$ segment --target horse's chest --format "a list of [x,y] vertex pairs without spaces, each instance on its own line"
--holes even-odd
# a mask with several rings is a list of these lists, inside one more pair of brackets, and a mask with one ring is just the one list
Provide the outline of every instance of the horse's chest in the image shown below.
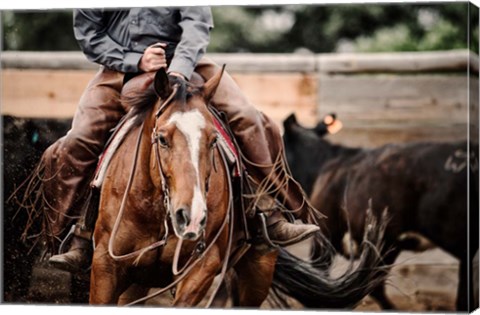
[[132,273],[134,280],[134,282],[142,285],[148,287],[164,287],[168,285],[173,281],[172,278],[171,268],[169,266],[157,263],[142,267],[135,268]]

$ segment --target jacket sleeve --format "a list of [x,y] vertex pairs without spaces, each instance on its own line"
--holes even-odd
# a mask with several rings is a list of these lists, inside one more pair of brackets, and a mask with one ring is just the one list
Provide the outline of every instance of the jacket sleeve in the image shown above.
[[213,27],[213,20],[210,7],[199,7],[194,7],[180,8],[180,16],[181,16],[179,24],[182,30],[181,39],[176,48],[175,53],[168,70],[170,72],[177,72],[182,74],[188,79],[190,78],[198,62],[205,53],[210,40],[210,32]]
[[74,10],[74,35],[86,57],[91,61],[121,72],[138,72],[138,63],[143,54],[131,51],[114,41],[106,32],[105,17],[103,10]]

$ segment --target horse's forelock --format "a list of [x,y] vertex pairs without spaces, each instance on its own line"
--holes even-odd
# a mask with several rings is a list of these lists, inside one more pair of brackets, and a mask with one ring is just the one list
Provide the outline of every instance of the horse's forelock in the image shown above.
[[197,95],[201,95],[201,90],[199,87],[195,86],[184,80],[176,80],[174,84],[176,83],[177,85],[177,92],[175,96],[174,97],[174,101],[178,102],[182,106],[186,105],[188,101],[192,96]]
[[[155,105],[159,98],[156,92],[153,83],[147,89],[134,91],[127,94],[122,94],[120,100],[124,108],[131,108],[128,114],[130,117],[137,116],[139,121],[144,120],[145,115],[150,108]],[[176,104],[174,105],[186,106],[189,99],[195,95],[202,95],[202,89],[184,80],[176,80],[170,83],[173,84],[177,84],[176,94],[174,95],[173,100]]]

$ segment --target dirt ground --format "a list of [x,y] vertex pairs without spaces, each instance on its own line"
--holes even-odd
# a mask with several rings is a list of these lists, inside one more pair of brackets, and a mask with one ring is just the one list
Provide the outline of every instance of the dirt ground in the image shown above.
[[[458,283],[458,261],[451,256],[439,249],[433,249],[420,254],[405,251],[398,258],[393,269],[390,273],[388,280],[387,293],[398,310],[407,311],[455,311],[456,292]],[[380,310],[379,306],[370,298],[366,297],[356,309],[359,310]]]
[[[433,249],[423,253],[403,252],[398,258],[388,278],[387,294],[394,304],[398,311],[412,311],[416,312],[433,311],[455,311],[456,292],[458,281],[458,261],[451,256],[439,249]],[[371,297],[366,297],[362,301],[355,309],[355,311],[382,311],[379,306]],[[151,305],[163,305],[171,303],[171,298],[167,297],[162,297],[147,303]],[[307,249],[307,245],[302,245],[292,248],[293,253],[301,255],[305,254]],[[343,258],[338,257],[335,263],[339,272],[345,266],[346,262]],[[302,305],[290,298],[291,308],[300,310],[305,309]],[[261,307],[263,309],[271,309],[272,306],[267,298]]]
[[[398,257],[389,275],[387,282],[387,296],[391,299],[397,310],[402,311],[455,311],[456,292],[458,281],[458,261],[450,255],[439,249],[433,249],[420,253],[416,253],[405,251]],[[371,297],[365,297],[354,310],[358,311],[381,311],[380,307]],[[346,263],[343,258],[337,257],[335,265],[338,272],[342,270]],[[293,249],[296,254],[305,253],[307,246],[303,245]],[[302,309],[301,305],[296,305],[295,308]],[[263,306],[268,308],[268,300]]]
[[[387,294],[399,311],[411,311],[416,312],[435,311],[442,312],[455,310],[456,293],[458,281],[458,261],[438,248],[421,253],[403,252],[399,257],[388,277]],[[71,283],[71,279],[68,273],[50,269],[43,266],[37,266],[33,272],[32,286],[30,290],[31,302],[35,303],[60,304],[70,304],[68,293]],[[371,297],[366,297],[356,306],[355,311],[382,311],[379,306]],[[146,305],[167,307],[171,305],[172,296],[168,293],[147,302]],[[308,250],[308,242],[290,248],[293,253],[300,256],[306,255]],[[338,257],[335,262],[336,269],[339,273],[347,262],[342,258]],[[291,308],[299,310],[305,309],[301,304],[290,298]],[[268,298],[262,305],[261,309],[271,309],[272,306]],[[152,288],[150,294],[158,289]],[[205,300],[200,306],[205,305]],[[231,306],[229,301],[227,308]]]

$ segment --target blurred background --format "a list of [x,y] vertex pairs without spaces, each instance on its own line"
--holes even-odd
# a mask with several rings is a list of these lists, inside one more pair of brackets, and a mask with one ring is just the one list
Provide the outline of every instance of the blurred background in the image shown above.
[[[404,143],[414,141],[465,141],[470,127],[472,140],[478,142],[478,89],[479,9],[468,2],[447,3],[347,4],[263,6],[216,6],[212,8],[215,26],[207,53],[219,63],[226,63],[228,71],[256,106],[274,119],[280,127],[287,116],[294,111],[301,125],[314,126],[328,113],[335,112],[344,127],[338,134],[326,136],[328,140],[339,145],[367,148],[393,143]],[[14,187],[22,181],[21,174],[28,174],[34,166],[31,162],[23,164],[18,163],[26,147],[39,158],[45,147],[68,126],[82,92],[98,67],[83,56],[73,36],[71,10],[4,11],[1,15],[1,113],[16,116],[5,139],[10,141],[10,155],[5,155],[13,167],[4,172],[5,186]],[[455,310],[459,260],[438,247],[419,254],[406,251],[398,258],[388,281],[387,292],[399,310],[419,311],[432,310]],[[27,248],[18,242],[18,223],[5,225],[6,245],[5,261],[7,301],[70,303],[75,300],[68,289],[75,280],[59,273],[54,276],[42,266],[26,271],[21,268],[28,260],[31,268],[32,259],[23,256]],[[26,135],[25,128],[36,118],[67,119],[57,131],[44,124]],[[380,310],[380,306],[367,297],[358,310]],[[4,204],[6,217],[14,215],[16,209]],[[29,286],[31,275],[44,286]],[[304,254],[309,248],[305,244],[295,249]],[[47,133],[50,142],[42,141]],[[26,137],[25,143],[18,144]]]
[[[478,23],[472,23],[475,19],[475,15],[468,16],[468,3],[464,2],[455,3],[419,4],[414,3],[396,4],[291,5],[279,6],[217,6],[213,8],[215,26],[208,52],[250,52],[254,53],[273,52],[290,53],[302,51],[309,51],[314,53],[337,52],[421,51],[459,49],[468,47],[468,25],[474,25],[470,31],[472,40],[471,49],[478,53]],[[3,39],[2,37],[3,50],[53,51],[79,50],[72,33],[72,11],[2,11],[2,17]]]

